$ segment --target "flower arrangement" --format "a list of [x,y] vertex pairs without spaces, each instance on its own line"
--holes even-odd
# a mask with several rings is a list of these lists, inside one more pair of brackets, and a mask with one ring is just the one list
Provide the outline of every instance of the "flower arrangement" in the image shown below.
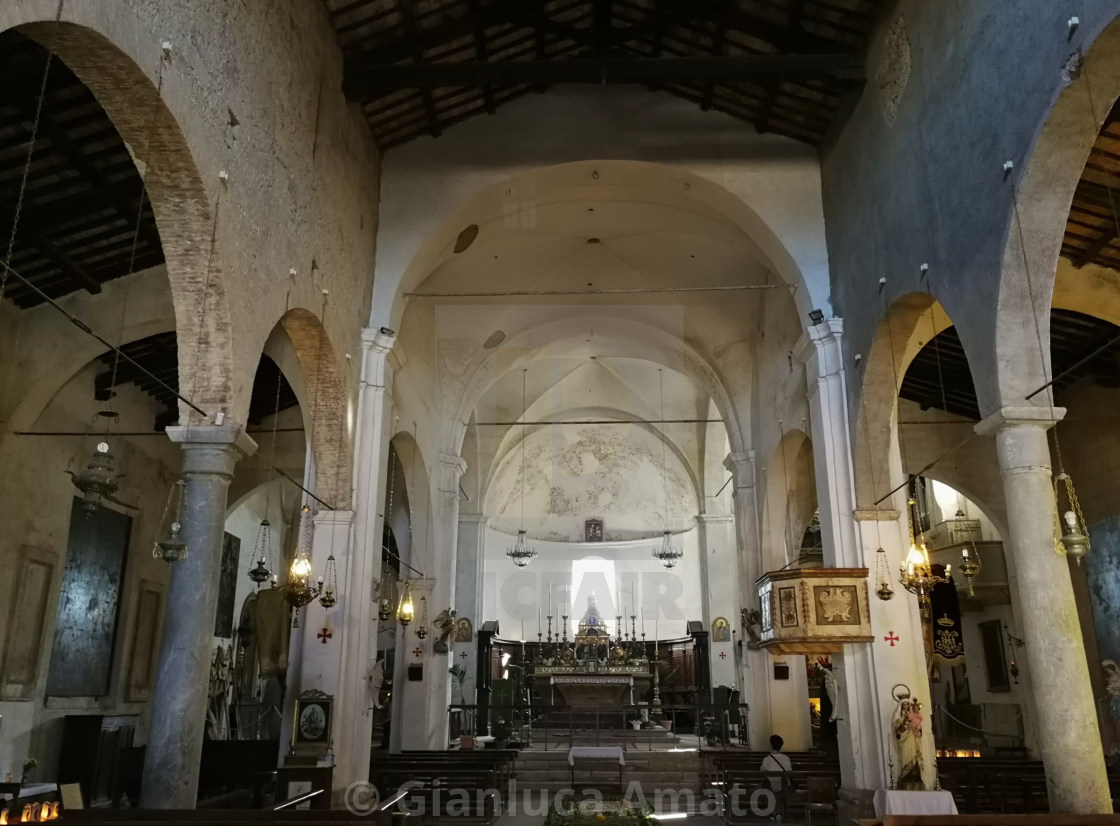
[[23,761],[22,766],[21,784],[25,783],[28,775],[38,764],[37,760],[32,757],[28,757]]
[[554,804],[545,819],[545,826],[621,826],[652,826],[651,810],[632,806],[627,800],[623,799],[616,804],[605,804],[591,800],[573,804],[566,809],[560,809]]

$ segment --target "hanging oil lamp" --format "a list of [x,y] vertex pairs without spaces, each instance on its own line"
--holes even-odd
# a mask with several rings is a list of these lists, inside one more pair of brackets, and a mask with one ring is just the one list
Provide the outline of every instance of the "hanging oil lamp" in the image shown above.
[[105,410],[97,413],[94,417],[94,426],[101,424],[103,428],[84,469],[76,473],[68,470],[73,484],[81,493],[81,506],[87,517],[97,511],[105,500],[128,507],[132,507],[115,499],[113,495],[118,491],[120,475],[116,473],[111,445],[114,436],[113,432],[119,417],[116,412]]
[[406,579],[400,601],[397,609],[396,616],[398,622],[402,627],[406,627],[413,621],[415,614],[415,610],[409,582]]
[[878,582],[878,586],[876,590],[876,594],[879,599],[883,601],[887,601],[893,598],[894,592],[890,585],[888,574],[887,559],[885,548],[879,547],[876,552],[876,571]]
[[267,519],[263,519],[259,527],[255,544],[253,557],[257,560],[255,566],[249,571],[248,576],[258,587],[272,578],[272,573],[268,564],[272,557],[271,544],[271,533],[270,524]]
[[168,523],[168,517],[171,512],[171,520],[168,526],[168,533],[164,538],[156,540],[153,544],[152,554],[154,558],[159,559],[169,564],[185,559],[188,551],[188,546],[181,536],[181,514],[183,494],[185,486],[184,482],[180,478],[171,486],[161,519],[160,527]]
[[419,618],[416,630],[416,635],[418,639],[423,640],[428,636],[426,617],[426,596],[421,595],[420,604]]

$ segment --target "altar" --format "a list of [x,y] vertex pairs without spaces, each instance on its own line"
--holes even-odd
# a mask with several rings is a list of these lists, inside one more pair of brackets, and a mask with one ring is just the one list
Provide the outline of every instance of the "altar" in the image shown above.
[[633,675],[615,674],[554,674],[549,676],[549,683],[553,690],[559,692],[565,705],[575,710],[616,708],[623,704],[634,704],[633,694],[634,680]]
[[618,709],[625,705],[634,705],[644,700],[650,687],[651,677],[649,669],[610,666],[594,671],[577,668],[549,667],[538,668],[534,678],[539,696],[549,705],[565,705],[575,710],[605,710]]

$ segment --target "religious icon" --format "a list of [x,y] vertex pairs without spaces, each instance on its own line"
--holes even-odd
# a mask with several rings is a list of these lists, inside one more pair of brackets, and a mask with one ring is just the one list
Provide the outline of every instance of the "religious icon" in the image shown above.
[[297,700],[296,711],[296,725],[293,732],[293,744],[318,744],[329,745],[330,738],[331,698],[318,692],[307,692]]
[[603,521],[598,519],[590,519],[585,521],[585,542],[603,542]]
[[712,642],[731,642],[731,637],[730,626],[728,620],[721,616],[713,620],[712,631]]
[[470,643],[473,639],[473,629],[471,621],[467,618],[463,617],[456,621],[454,643]]

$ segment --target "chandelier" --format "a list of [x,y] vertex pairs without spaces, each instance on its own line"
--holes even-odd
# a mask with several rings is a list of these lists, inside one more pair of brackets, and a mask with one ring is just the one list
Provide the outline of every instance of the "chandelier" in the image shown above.
[[324,608],[329,608],[337,603],[337,576],[333,552],[328,558],[324,573],[326,578],[321,576],[312,584],[312,565],[309,552],[311,515],[310,507],[305,504],[301,509],[304,535],[302,545],[289,567],[288,579],[284,586],[284,594],[286,599],[293,608],[299,609],[317,598]]
[[537,551],[528,543],[525,529],[519,529],[515,544],[511,547],[507,549],[506,554],[518,568],[525,568],[532,560],[537,555]]
[[910,547],[905,560],[901,563],[899,581],[905,589],[917,596],[921,607],[928,608],[931,594],[935,585],[951,582],[951,565],[945,565],[944,576],[938,575],[933,571],[928,552],[917,525],[917,501],[912,497],[907,501],[910,510],[909,521]]
[[524,429],[527,424],[526,419],[527,412],[526,393],[526,378],[527,370],[523,369],[523,402],[521,452],[520,495],[521,503],[521,524],[515,544],[506,550],[507,557],[519,568],[524,568],[537,556],[537,551],[528,543],[526,530],[524,528],[524,508],[526,483],[525,468],[525,441],[527,437],[527,433]]
[[664,530],[663,535],[662,542],[653,549],[652,556],[657,560],[667,569],[672,569],[683,556],[683,550],[675,546],[672,540],[672,536],[670,530]]

